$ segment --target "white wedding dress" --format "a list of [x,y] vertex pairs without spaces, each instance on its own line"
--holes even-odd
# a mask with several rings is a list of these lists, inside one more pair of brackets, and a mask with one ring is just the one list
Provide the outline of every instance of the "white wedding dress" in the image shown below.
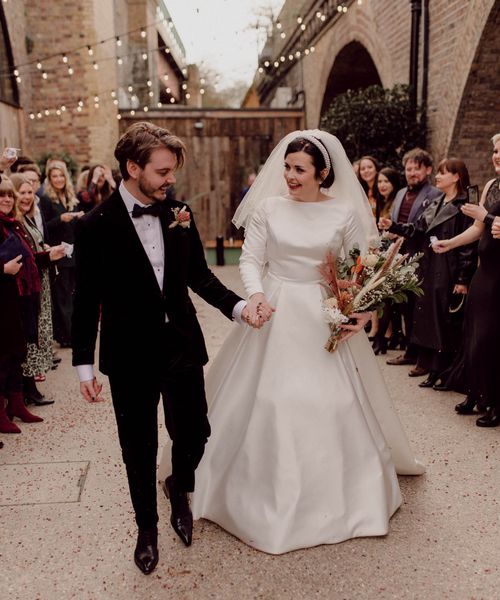
[[206,385],[212,433],[196,475],[196,489],[192,499],[193,517],[210,519],[254,548],[273,554],[364,536],[386,535],[391,515],[398,509],[402,500],[396,474],[421,474],[424,470],[413,456],[364,331],[357,334],[331,354],[323,348],[330,332],[321,312],[322,289],[317,268],[329,248],[339,255],[357,245],[364,247],[363,232],[347,200],[334,198],[316,203],[305,203],[281,197],[264,200],[247,230],[240,265],[241,275],[248,295],[263,291],[276,312],[260,331],[236,324],[218,353],[207,375]]

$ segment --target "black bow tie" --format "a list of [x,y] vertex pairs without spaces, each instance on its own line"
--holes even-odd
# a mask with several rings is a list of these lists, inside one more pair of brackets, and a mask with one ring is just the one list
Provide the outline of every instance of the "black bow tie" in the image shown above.
[[148,206],[143,207],[138,204],[134,204],[132,212],[132,218],[138,218],[144,215],[150,215],[158,217],[162,214],[163,210],[162,202],[156,202]]

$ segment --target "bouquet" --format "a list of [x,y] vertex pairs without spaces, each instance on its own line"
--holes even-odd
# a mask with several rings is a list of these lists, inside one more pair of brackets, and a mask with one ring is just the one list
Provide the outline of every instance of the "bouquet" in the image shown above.
[[322,310],[326,321],[329,325],[331,333],[325,347],[330,353],[335,351],[344,331],[341,326],[350,321],[349,315],[358,312],[378,311],[381,315],[385,301],[390,300],[396,303],[408,301],[407,293],[413,293],[418,296],[423,295],[417,272],[421,255],[408,256],[399,253],[404,238],[399,238],[385,250],[372,248],[363,256],[358,247],[354,247],[344,259],[336,258],[330,250],[319,268],[328,295],[322,302]]

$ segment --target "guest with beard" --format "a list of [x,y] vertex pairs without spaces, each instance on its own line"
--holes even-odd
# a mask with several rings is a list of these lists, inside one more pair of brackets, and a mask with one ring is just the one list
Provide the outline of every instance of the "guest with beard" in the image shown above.
[[424,249],[421,267],[424,294],[416,300],[411,342],[419,348],[417,368],[429,373],[428,379],[420,383],[420,387],[431,387],[435,385],[442,372],[450,366],[460,346],[463,315],[461,308],[471,280],[477,265],[477,251],[476,244],[470,244],[456,249],[445,257],[433,252],[431,248],[431,236],[447,239],[465,231],[472,221],[459,210],[467,202],[466,189],[470,182],[468,171],[463,161],[455,158],[443,159],[439,165],[436,177],[436,184],[441,193],[424,211],[415,223],[393,223],[390,219],[382,218],[379,223],[382,228],[407,238],[420,240],[419,244]]
[[[441,192],[431,184],[429,179],[433,169],[433,160],[431,155],[423,149],[416,148],[406,153],[403,158],[403,163],[407,185],[398,192],[395,198],[391,214],[391,222],[403,224],[416,222],[424,210]],[[386,362],[390,365],[411,365],[416,364],[418,351],[414,344],[410,343],[412,332],[415,297],[411,294],[407,302],[402,307],[403,319],[405,328],[406,350],[404,354]],[[401,252],[413,255],[422,251],[421,240],[408,238],[403,245]],[[420,368],[414,368],[409,372],[409,376],[418,376],[425,375],[426,371]]]

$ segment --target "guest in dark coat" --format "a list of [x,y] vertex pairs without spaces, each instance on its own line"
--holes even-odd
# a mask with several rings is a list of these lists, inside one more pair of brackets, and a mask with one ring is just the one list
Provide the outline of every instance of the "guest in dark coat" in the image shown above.
[[24,405],[22,374],[22,363],[26,354],[26,341],[36,341],[38,296],[40,288],[40,281],[34,256],[26,240],[22,226],[13,218],[15,195],[12,183],[7,179],[0,179],[0,433],[20,433],[20,429],[11,420],[16,417],[27,423],[41,422],[43,419],[29,412]]
[[[78,202],[65,163],[61,161],[51,161],[47,171],[47,176],[44,187],[45,192],[40,201],[40,207],[46,222],[49,236],[48,243],[52,246],[56,246],[64,242],[74,245],[74,231],[76,222],[84,213],[78,210]],[[59,261],[57,268],[57,273],[52,285],[54,339],[63,347],[71,347],[71,320],[73,309],[73,296],[75,284],[74,267],[74,259],[68,256]]]
[[[433,160],[431,155],[423,149],[416,148],[404,154],[403,161],[407,186],[400,190],[397,194],[392,207],[391,220],[396,223],[415,223],[424,210],[441,192],[431,184],[429,180],[433,169]],[[416,364],[418,349],[410,342],[413,323],[413,314],[415,302],[414,296],[410,295],[408,301],[401,306],[405,328],[406,346],[406,354],[388,360],[387,364],[395,365]],[[402,247],[402,251],[411,255],[416,254],[422,251],[422,240],[417,236],[406,240]],[[414,368],[409,374],[413,376],[424,374],[420,369]]]
[[469,184],[469,176],[466,166],[461,160],[451,158],[444,160],[440,163],[436,177],[436,184],[441,193],[424,211],[415,223],[393,223],[387,219],[381,219],[381,226],[393,233],[418,241],[423,250],[421,265],[424,295],[417,299],[414,313],[411,342],[419,348],[417,367],[429,372],[429,378],[421,383],[420,387],[431,387],[436,384],[440,374],[449,367],[459,347],[462,328],[464,300],[471,280],[477,266],[477,247],[476,243],[461,247],[447,254],[437,254],[432,251],[431,237],[442,239],[448,239],[465,231],[473,221],[459,210],[467,202],[466,189]]

